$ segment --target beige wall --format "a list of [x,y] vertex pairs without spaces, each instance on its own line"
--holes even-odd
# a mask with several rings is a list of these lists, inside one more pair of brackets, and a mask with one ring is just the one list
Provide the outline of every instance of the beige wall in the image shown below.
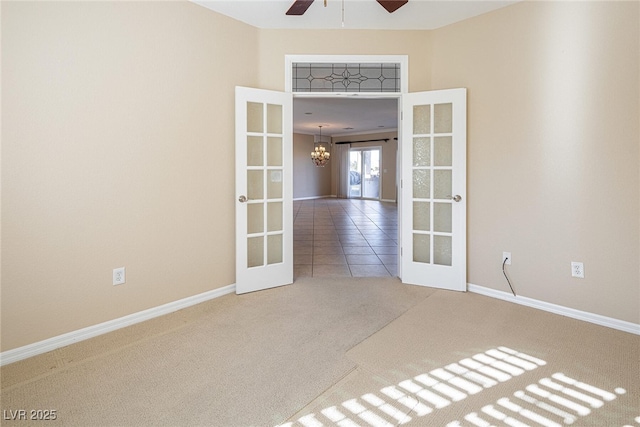
[[[509,288],[501,273],[501,251],[512,251],[513,261],[508,273],[519,295],[640,324],[639,173],[639,14],[639,2],[525,2],[432,32],[432,88],[468,87],[468,282],[508,292]],[[570,261],[584,261],[585,279],[570,278]]]
[[330,165],[323,167],[316,167],[311,160],[310,154],[314,149],[314,136],[294,133],[293,138],[293,199],[320,197],[331,196],[331,170]]
[[[378,147],[382,147],[381,164],[381,181],[382,185],[381,192],[381,199],[388,201],[396,201],[397,188],[396,187],[396,175],[397,139],[397,131],[391,132],[383,132],[377,133],[357,134],[346,136],[342,136],[333,138],[333,142],[352,141],[389,138],[388,142],[377,142],[352,144],[352,148]],[[338,175],[337,162],[332,165],[331,187],[331,191],[333,195],[337,194],[337,177]]]
[[[234,133],[234,85],[257,86],[258,30],[186,2],[2,2],[2,347],[4,351],[234,283],[235,279],[234,206]],[[126,285],[112,286],[112,268],[126,266]]]

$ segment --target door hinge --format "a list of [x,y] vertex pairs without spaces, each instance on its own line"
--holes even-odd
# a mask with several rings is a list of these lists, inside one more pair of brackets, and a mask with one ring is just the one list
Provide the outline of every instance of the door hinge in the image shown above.
[[401,246],[400,251],[400,255],[402,258],[403,254],[403,249]]

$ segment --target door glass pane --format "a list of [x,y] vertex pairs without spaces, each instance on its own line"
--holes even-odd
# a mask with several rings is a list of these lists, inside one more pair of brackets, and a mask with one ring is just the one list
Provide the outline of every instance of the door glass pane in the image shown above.
[[278,199],[283,197],[282,172],[279,168],[278,170],[271,170],[267,171],[268,176],[269,178],[267,184],[267,195],[268,199]]
[[452,232],[452,203],[434,203],[434,231],[439,232],[445,232],[449,233]]
[[263,166],[263,138],[258,136],[247,136],[247,166]]
[[452,106],[451,102],[446,104],[438,104],[434,105],[434,129],[435,133],[452,133]]
[[430,198],[430,170],[417,169],[413,171],[413,198]]
[[263,232],[264,224],[264,209],[262,203],[248,203],[247,206],[247,234],[259,233]]
[[426,137],[413,138],[413,166],[431,166],[431,152],[430,139],[432,138]]
[[434,166],[452,166],[452,138],[450,135],[445,137],[438,137],[434,138]]
[[413,233],[413,261],[423,263],[430,263],[430,234],[419,234]]
[[283,262],[283,234],[278,234],[276,235],[271,235],[267,236],[267,263],[270,264],[280,263]]
[[258,236],[256,237],[249,237],[247,240],[247,257],[248,261],[247,265],[249,268],[264,265],[264,236]]
[[282,158],[283,160],[282,147],[282,137],[268,137],[267,140],[267,166],[283,166]]
[[413,230],[430,231],[430,202],[413,202]]
[[263,104],[261,103],[247,102],[247,132],[263,132]]
[[282,202],[271,202],[267,204],[267,231],[271,232],[274,231],[279,231],[283,230],[283,206]]
[[439,199],[450,199],[452,194],[452,170],[435,170],[434,173],[434,198]]
[[263,199],[264,192],[263,183],[263,170],[247,170],[247,196],[249,200],[258,200]]
[[267,104],[267,132],[281,134],[282,132],[282,105]]
[[422,134],[426,134],[430,133],[431,125],[430,121],[431,121],[430,113],[431,109],[431,105],[415,105],[413,108],[413,135]]
[[452,236],[434,236],[434,262],[435,264],[451,266],[452,264]]

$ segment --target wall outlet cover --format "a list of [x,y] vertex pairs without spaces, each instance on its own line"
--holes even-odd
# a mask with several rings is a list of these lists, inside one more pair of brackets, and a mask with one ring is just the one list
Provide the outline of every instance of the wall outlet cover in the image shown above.
[[125,283],[125,269],[126,268],[122,267],[121,268],[117,268],[113,270],[113,285],[120,285]]
[[571,271],[572,277],[580,278],[584,278],[584,266],[582,262],[571,262]]
[[[509,252],[503,252],[502,261],[504,263],[507,265],[511,265],[512,258],[511,257],[511,253]],[[504,262],[505,260],[506,258],[506,263]]]

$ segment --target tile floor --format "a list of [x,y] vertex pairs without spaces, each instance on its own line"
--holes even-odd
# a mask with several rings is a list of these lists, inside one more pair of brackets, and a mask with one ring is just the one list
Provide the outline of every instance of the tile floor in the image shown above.
[[376,277],[397,275],[397,205],[393,203],[355,199],[338,199],[333,198],[302,201],[294,201],[294,277]]

